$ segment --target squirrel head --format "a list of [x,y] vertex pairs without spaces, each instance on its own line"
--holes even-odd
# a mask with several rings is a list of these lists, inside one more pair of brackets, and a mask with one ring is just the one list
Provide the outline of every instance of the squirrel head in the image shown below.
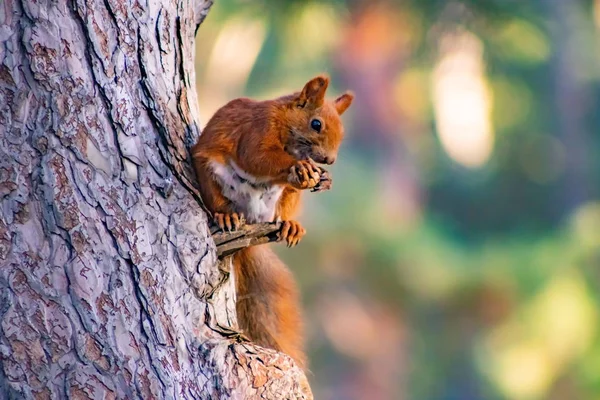
[[322,164],[334,164],[344,134],[343,124],[340,117],[351,104],[354,96],[351,92],[346,92],[334,100],[326,100],[325,95],[330,79],[324,75],[320,75],[307,82],[301,92],[288,97],[289,102],[286,106],[286,122],[289,134],[285,143],[286,151],[301,159],[311,158],[316,162]]

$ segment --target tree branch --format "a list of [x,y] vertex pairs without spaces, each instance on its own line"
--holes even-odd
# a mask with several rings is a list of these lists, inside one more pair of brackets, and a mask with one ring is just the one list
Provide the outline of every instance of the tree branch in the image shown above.
[[249,225],[245,225],[235,231],[230,232],[222,231],[217,227],[211,228],[211,233],[217,247],[217,252],[219,259],[232,254],[241,249],[248,247],[277,241],[277,233],[280,229],[281,225],[280,221],[275,223],[265,223]]

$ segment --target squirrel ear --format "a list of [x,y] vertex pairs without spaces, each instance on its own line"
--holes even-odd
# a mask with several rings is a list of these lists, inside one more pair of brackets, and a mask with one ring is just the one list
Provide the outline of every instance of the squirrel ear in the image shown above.
[[302,91],[297,99],[297,106],[301,108],[308,104],[314,107],[318,107],[322,105],[324,101],[325,93],[329,83],[329,78],[324,75],[319,75],[306,83]]
[[354,98],[354,94],[352,92],[348,91],[342,95],[335,100],[334,103],[336,109],[339,115],[342,115],[345,111],[351,104]]

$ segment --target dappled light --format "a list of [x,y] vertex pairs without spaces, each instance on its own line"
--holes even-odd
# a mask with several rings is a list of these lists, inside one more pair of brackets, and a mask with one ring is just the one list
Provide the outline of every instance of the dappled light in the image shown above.
[[305,195],[301,220],[308,232],[297,249],[275,248],[300,282],[306,317],[312,387],[317,399],[344,399],[496,399],[523,400],[600,398],[600,132],[599,106],[600,96],[600,1],[394,1],[262,1],[219,0],[197,35],[198,93],[203,122],[224,102],[242,96],[264,99],[299,90],[307,78],[324,71],[332,77],[327,96],[334,97],[349,87],[357,97],[343,118],[347,133],[335,164],[327,167],[333,179],[332,191]]
[[555,379],[563,373],[567,373],[576,359],[588,351],[594,339],[598,322],[598,314],[584,280],[577,272],[570,271],[567,264],[565,272],[560,274],[551,281],[518,313],[509,321],[495,329],[486,340],[487,353],[489,353],[488,366],[492,378],[504,393],[511,398],[541,398],[550,388]]
[[203,114],[203,120],[206,121],[216,110],[230,99],[231,94],[240,92],[244,87],[258,56],[265,39],[265,27],[263,22],[259,20],[250,20],[239,18],[228,21],[220,30],[210,53],[206,59],[206,68],[199,80],[210,83],[199,90],[199,96],[207,100],[201,109]]

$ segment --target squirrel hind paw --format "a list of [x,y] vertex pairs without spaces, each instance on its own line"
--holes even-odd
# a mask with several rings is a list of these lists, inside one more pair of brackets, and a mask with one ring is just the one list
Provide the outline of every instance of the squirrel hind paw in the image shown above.
[[296,221],[284,221],[279,232],[277,236],[279,241],[286,241],[287,247],[291,248],[297,245],[305,234],[306,234],[306,230]]
[[245,223],[245,218],[243,213],[215,213],[213,218],[215,223],[223,232],[227,231],[230,232],[235,231],[241,228]]

